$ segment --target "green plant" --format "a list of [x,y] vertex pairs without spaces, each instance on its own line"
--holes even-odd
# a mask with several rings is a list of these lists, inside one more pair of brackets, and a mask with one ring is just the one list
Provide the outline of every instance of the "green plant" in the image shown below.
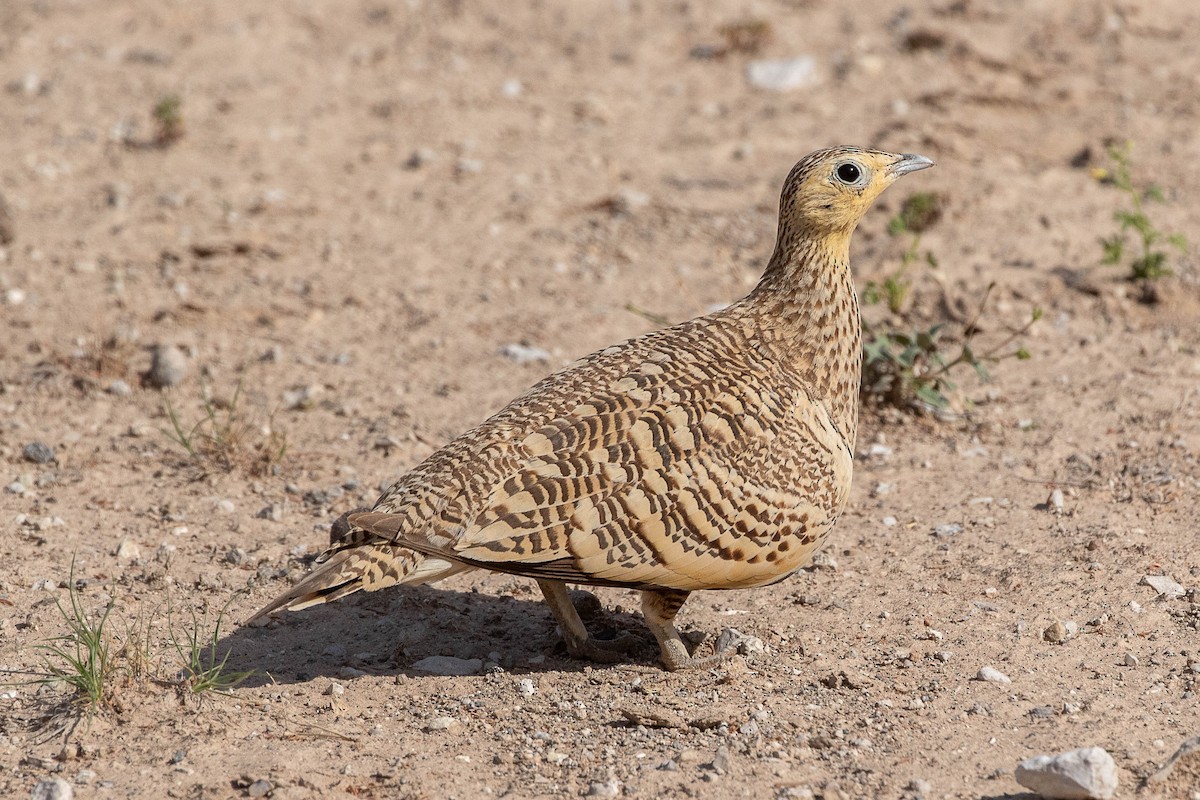
[[[189,695],[204,695],[208,693],[227,695],[234,688],[253,674],[253,670],[241,671],[227,671],[227,663],[230,656],[230,651],[219,657],[218,648],[221,626],[228,603],[218,615],[211,634],[202,634],[202,624],[194,608],[190,608],[191,624],[185,632],[182,643],[174,634],[174,625],[170,625],[172,642],[183,663],[183,667],[176,673],[173,683],[185,697]],[[168,622],[172,616],[168,607]]]
[[184,130],[182,111],[182,99],[177,95],[172,94],[162,97],[155,105],[152,112],[156,127],[154,143],[161,147],[167,146],[182,138]]
[[240,405],[242,389],[239,381],[231,399],[226,402],[214,400],[208,385],[201,386],[202,416],[198,422],[189,426],[183,423],[169,396],[163,397],[164,410],[172,429],[163,433],[173,442],[182,447],[195,463],[206,470],[213,464],[227,472],[241,467],[253,475],[267,474],[282,461],[288,451],[286,437],[278,431],[270,417],[260,440],[251,442],[256,426],[246,416]]
[[74,691],[74,701],[92,713],[105,705],[111,698],[116,667],[111,648],[111,637],[106,628],[113,606],[111,600],[102,614],[89,616],[84,610],[74,578],[74,560],[72,560],[68,586],[69,609],[55,596],[55,603],[67,626],[67,633],[50,639],[48,644],[39,645],[45,672],[38,675],[33,682],[47,684],[64,684]]
[[973,346],[978,330],[978,323],[991,290],[989,286],[972,321],[964,328],[960,342],[952,343],[943,339],[945,324],[936,324],[926,329],[903,332],[864,324],[863,369],[861,391],[864,401],[886,404],[901,408],[947,408],[950,402],[949,395],[956,387],[950,376],[958,367],[969,366],[984,380],[991,380],[987,366],[1009,358],[1026,360],[1031,356],[1024,347],[1010,348],[1043,315],[1040,309],[1034,308],[1028,321],[994,346],[978,353]]
[[1172,274],[1167,264],[1168,252],[1160,247],[1164,242],[1182,253],[1187,251],[1187,240],[1180,234],[1167,234],[1157,228],[1147,214],[1146,203],[1153,201],[1162,202],[1164,198],[1161,188],[1153,184],[1140,188],[1134,184],[1132,176],[1132,144],[1127,142],[1108,146],[1108,155],[1113,165],[1111,169],[1099,169],[1094,171],[1095,178],[1112,185],[1127,195],[1131,207],[1114,212],[1114,218],[1119,225],[1118,231],[1100,241],[1103,252],[1103,262],[1107,264],[1119,264],[1125,259],[1129,233],[1133,232],[1135,252],[1129,264],[1131,280],[1151,279]]
[[[872,304],[884,301],[892,313],[900,313],[909,295],[912,285],[907,273],[910,267],[922,258],[920,250],[921,235],[940,220],[944,206],[944,196],[929,191],[911,194],[902,202],[900,210],[889,222],[887,228],[889,235],[895,237],[908,234],[908,244],[901,257],[901,263],[897,270],[884,278],[881,284],[869,282],[863,292],[863,303]],[[935,268],[939,265],[932,251],[925,250],[924,261],[931,267]]]

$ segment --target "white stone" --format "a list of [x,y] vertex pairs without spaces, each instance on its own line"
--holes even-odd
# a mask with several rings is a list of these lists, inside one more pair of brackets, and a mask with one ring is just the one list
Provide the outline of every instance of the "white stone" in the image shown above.
[[621,793],[621,783],[614,779],[606,782],[594,782],[590,784],[587,796],[592,797],[618,797]]
[[433,718],[426,726],[428,731],[444,731],[449,729],[458,724],[455,718],[447,716]]
[[751,62],[747,68],[747,80],[753,87],[775,91],[787,91],[799,88],[815,86],[820,83],[816,61],[810,56],[801,56],[796,58],[780,60],[761,60]]
[[152,362],[147,377],[151,384],[160,388],[166,388],[179,385],[183,380],[187,372],[188,366],[187,358],[180,349],[172,345],[160,345],[154,347],[152,353]]
[[124,560],[136,560],[141,558],[141,552],[139,546],[129,538],[126,538],[121,540],[117,549],[116,554],[117,558]]
[[1089,747],[1053,755],[1041,755],[1019,762],[1015,772],[1015,779],[1022,786],[1046,798],[1058,800],[1109,800],[1116,792],[1118,781],[1115,763],[1110,755],[1101,747]]
[[32,800],[73,800],[73,789],[70,783],[60,778],[55,778],[41,781],[34,786],[30,796]]
[[980,668],[976,676],[977,680],[1002,684],[1011,684],[1011,679],[1003,673],[990,666],[985,666]]
[[1147,575],[1142,578],[1141,583],[1151,587],[1161,596],[1169,598],[1181,597],[1186,594],[1186,589],[1168,575]]
[[551,357],[550,353],[543,349],[518,343],[504,344],[500,349],[500,354],[520,364],[525,364],[537,362],[548,362]]

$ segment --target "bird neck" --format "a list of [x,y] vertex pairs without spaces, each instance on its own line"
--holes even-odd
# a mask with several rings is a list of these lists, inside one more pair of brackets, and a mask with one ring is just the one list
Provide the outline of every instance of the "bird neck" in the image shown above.
[[788,370],[798,375],[815,398],[822,401],[852,448],[857,430],[862,361],[862,336],[858,302],[849,265],[849,230],[818,239],[781,236],[763,277],[747,299],[756,319],[761,338],[772,353]]

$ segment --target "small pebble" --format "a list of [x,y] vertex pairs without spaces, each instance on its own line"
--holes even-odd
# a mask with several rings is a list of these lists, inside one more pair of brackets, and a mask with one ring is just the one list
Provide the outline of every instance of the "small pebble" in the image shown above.
[[985,666],[980,668],[976,676],[976,680],[996,683],[1001,684],[1010,684],[1011,680],[1008,676],[996,669],[990,666]]
[[136,560],[141,558],[141,552],[139,546],[129,538],[124,538],[119,544],[115,554],[118,559],[125,560]]
[[437,156],[436,152],[428,148],[416,148],[410,155],[405,163],[405,167],[409,169],[415,170],[432,163],[437,160]]
[[285,409],[291,411],[312,409],[316,403],[318,398],[323,392],[323,387],[317,384],[300,386],[284,392],[282,396],[282,404]]
[[550,360],[551,354],[543,349],[518,343],[510,343],[502,346],[499,351],[501,355],[519,364],[544,363]]
[[1056,644],[1059,644],[1067,640],[1069,635],[1066,625],[1060,621],[1056,621],[1042,631],[1042,637],[1045,641]]
[[71,784],[60,778],[55,778],[41,781],[34,785],[30,796],[31,800],[72,800],[74,793]]
[[1064,496],[1062,490],[1056,488],[1051,493],[1046,502],[1047,509],[1056,514],[1062,514],[1064,509]]
[[13,482],[5,486],[5,491],[12,494],[24,495],[26,488],[20,481],[13,481]]
[[426,727],[427,731],[445,731],[458,724],[455,718],[447,716],[435,718],[429,721]]
[[624,187],[611,200],[610,207],[614,215],[623,216],[630,216],[651,204],[651,198],[648,194],[632,188]]
[[182,383],[187,372],[188,365],[186,357],[180,349],[173,345],[160,345],[153,347],[151,366],[146,375],[147,382],[151,385],[158,388],[167,388],[177,386]]
[[801,56],[796,58],[780,60],[766,60],[754,61],[749,64],[746,71],[746,79],[753,87],[773,91],[788,91],[799,88],[814,86],[821,82],[815,59],[810,56]]
[[253,782],[246,790],[249,797],[258,798],[267,796],[274,788],[272,783],[266,780],[259,779]]
[[946,523],[936,527],[933,532],[934,536],[939,538],[943,538],[955,535],[963,531],[963,525],[956,523]]
[[455,172],[460,175],[478,173],[482,171],[485,163],[481,160],[462,157],[457,160],[455,164]]
[[728,773],[731,768],[731,761],[729,752],[727,747],[723,745],[718,747],[715,755],[711,763],[713,769],[721,773]]
[[269,521],[278,522],[282,521],[284,514],[284,508],[282,503],[273,503],[268,506],[260,510],[256,515],[257,518],[271,520]]
[[22,453],[23,458],[28,461],[37,464],[45,464],[54,461],[55,457],[55,452],[52,447],[40,441],[34,441],[24,446]]
[[1130,653],[1125,653],[1123,661],[1124,665],[1128,667],[1135,667],[1139,665],[1139,660],[1134,654]]
[[344,685],[337,682],[331,682],[324,693],[333,696],[338,696],[344,694],[346,690]]
[[1151,587],[1161,596],[1171,599],[1184,596],[1187,593],[1184,587],[1173,579],[1168,575],[1146,575],[1141,579],[1141,583]]
[[526,678],[518,681],[518,692],[524,697],[531,697],[538,691],[532,679]]
[[618,797],[621,792],[621,783],[615,779],[604,782],[594,782],[590,784],[587,795],[591,797]]
[[120,379],[116,379],[110,383],[106,390],[109,393],[116,396],[127,396],[131,394],[132,390],[128,383]]

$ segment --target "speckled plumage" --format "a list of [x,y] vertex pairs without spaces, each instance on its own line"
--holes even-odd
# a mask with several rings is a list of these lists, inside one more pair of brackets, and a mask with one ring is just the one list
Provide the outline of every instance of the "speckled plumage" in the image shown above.
[[[466,568],[478,567],[537,578],[573,654],[613,661],[612,648],[590,639],[566,597],[562,582],[642,588],[645,614],[670,669],[706,663],[689,655],[671,622],[689,591],[754,587],[776,582],[805,564],[825,540],[848,501],[857,419],[862,330],[848,260],[849,235],[875,196],[900,175],[932,164],[926,159],[851,148],[833,148],[812,153],[795,166],[783,187],[777,245],[762,280],[748,296],[722,310],[597,351],[543,380],[485,422],[448,443],[392,486],[370,511],[350,515],[350,529],[323,554],[314,572],[256,615],[328,601],[352,592],[438,579]],[[850,162],[862,171],[861,186],[848,186],[836,172]]]

